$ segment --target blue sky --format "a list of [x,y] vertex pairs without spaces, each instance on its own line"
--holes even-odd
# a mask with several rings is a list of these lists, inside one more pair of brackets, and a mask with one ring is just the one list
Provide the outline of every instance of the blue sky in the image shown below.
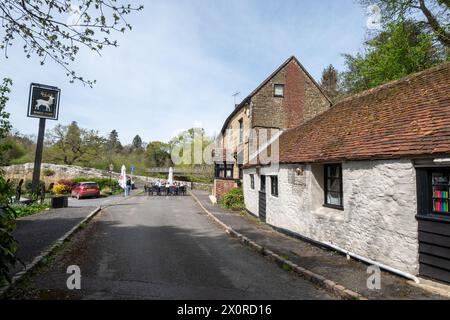
[[[87,78],[98,80],[93,89],[78,83],[70,84],[63,69],[57,65],[49,63],[42,67],[36,59],[26,59],[22,51],[20,41],[9,53],[9,59],[0,56],[0,77],[10,77],[15,82],[7,110],[11,113],[12,125],[24,134],[37,134],[38,120],[26,117],[29,85],[32,81],[61,87],[60,123],[65,124],[76,121],[83,127],[98,130],[100,134],[106,135],[113,129],[117,130],[122,143],[128,144],[137,133],[147,142],[157,140],[167,141],[179,131],[195,126],[202,126],[211,134],[219,131],[224,120],[233,109],[233,93],[240,92],[238,103],[275,69],[291,55],[296,55],[315,79],[319,80],[323,69],[330,63],[342,71],[343,63],[342,53],[355,53],[361,49],[366,32],[366,13],[355,0],[322,0],[318,1],[296,0],[271,1],[267,0],[160,0],[156,1],[140,0],[146,8],[129,19],[134,31],[116,36],[121,47],[106,49],[101,57],[82,51],[73,67],[79,73]],[[57,122],[48,120],[47,129],[53,127]]]

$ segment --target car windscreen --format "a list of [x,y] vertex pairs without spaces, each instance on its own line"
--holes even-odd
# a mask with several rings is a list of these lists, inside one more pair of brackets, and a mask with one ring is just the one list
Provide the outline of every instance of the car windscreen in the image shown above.
[[98,188],[98,184],[96,183],[85,183],[81,185],[84,187],[89,188]]

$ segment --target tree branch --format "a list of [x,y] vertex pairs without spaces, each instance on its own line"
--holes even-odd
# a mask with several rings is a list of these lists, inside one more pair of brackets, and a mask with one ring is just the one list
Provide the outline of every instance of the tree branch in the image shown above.
[[424,0],[418,0],[420,9],[423,13],[427,20],[430,26],[433,30],[435,32],[436,36],[442,43],[446,45],[447,48],[450,48],[450,33],[446,32],[446,30],[442,27],[437,19],[428,8],[426,5]]

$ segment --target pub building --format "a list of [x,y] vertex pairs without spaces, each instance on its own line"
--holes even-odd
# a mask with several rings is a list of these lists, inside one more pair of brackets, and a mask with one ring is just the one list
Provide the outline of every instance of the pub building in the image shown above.
[[257,164],[244,166],[243,182],[245,202],[247,210],[275,228],[334,249],[350,253],[407,275],[424,277],[450,283],[450,211],[449,207],[450,177],[450,62],[435,67],[383,85],[341,100],[328,110],[309,121],[282,134],[279,138],[279,161],[276,166],[266,166]]

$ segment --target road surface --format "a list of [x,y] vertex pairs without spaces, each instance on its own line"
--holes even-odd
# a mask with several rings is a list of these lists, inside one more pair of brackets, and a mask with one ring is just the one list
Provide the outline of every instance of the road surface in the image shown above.
[[[124,197],[123,193],[116,195],[107,197],[93,198],[84,198],[77,200],[79,199],[69,197],[69,207],[87,207],[85,206],[92,207],[107,206],[121,201],[125,198]],[[132,194],[136,194],[143,191],[143,190],[138,189],[132,191]]]
[[[334,298],[302,278],[281,269],[273,263],[247,248],[228,236],[204,214],[191,197],[154,197],[138,196],[109,206],[84,229],[56,260],[50,268],[33,279],[38,298],[75,299],[257,299],[265,300],[280,299],[330,299]],[[66,270],[69,265],[78,265],[81,271],[81,290],[68,290],[66,284],[68,276]]]

